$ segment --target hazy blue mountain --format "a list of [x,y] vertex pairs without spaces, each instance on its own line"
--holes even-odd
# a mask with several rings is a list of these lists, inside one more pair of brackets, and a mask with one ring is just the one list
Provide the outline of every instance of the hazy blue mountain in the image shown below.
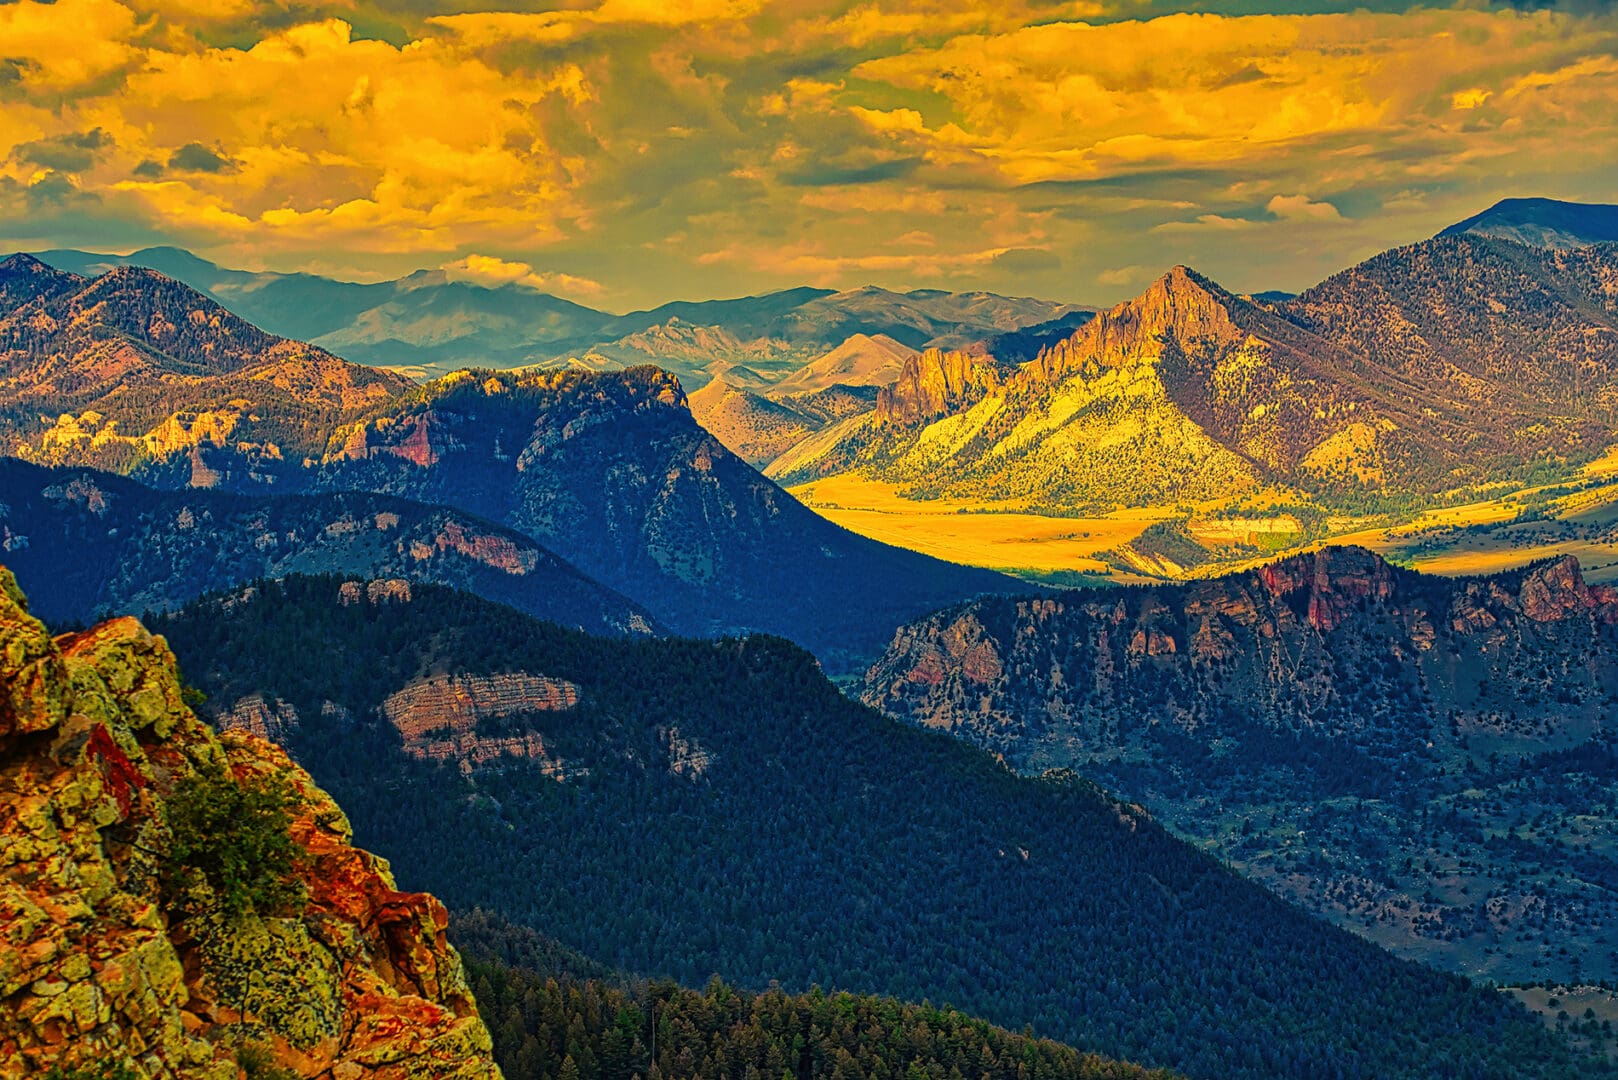
[[160,246],[121,256],[59,250],[43,252],[37,257],[52,266],[90,277],[118,266],[141,266],[156,270],[194,288],[271,333],[318,344],[354,362],[393,367],[430,366],[439,372],[468,365],[510,367],[546,359],[577,341],[588,341],[612,316],[554,296],[515,285],[493,288],[451,279],[442,271],[419,271],[402,279],[372,284],[347,282],[310,274],[257,273],[223,268],[180,249]]
[[1618,241],[1618,205],[1577,203],[1544,198],[1511,198],[1500,201],[1488,209],[1442,230],[1438,236],[1474,234],[1510,240],[1541,247],[1564,248]]
[[759,385],[774,382],[857,334],[886,335],[910,347],[959,347],[1064,316],[1072,307],[1044,300],[928,290],[900,293],[869,287],[842,292],[804,287],[733,299],[673,302],[618,316],[516,284],[493,288],[450,278],[443,270],[422,270],[397,280],[366,284],[301,273],[254,272],[228,269],[175,247],[152,247],[121,256],[62,249],[42,252],[37,257],[52,267],[89,277],[123,265],[151,268],[188,285],[273,334],[308,341],[356,363],[410,369],[421,375],[439,375],[461,367],[505,368],[569,362],[592,369],[657,364],[702,384],[718,373]]

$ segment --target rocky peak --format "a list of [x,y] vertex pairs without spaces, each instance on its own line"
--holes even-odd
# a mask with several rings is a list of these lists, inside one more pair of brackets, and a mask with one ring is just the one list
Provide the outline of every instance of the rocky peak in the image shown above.
[[[238,1075],[237,1052],[256,1043],[295,1075],[333,1080],[498,1080],[487,1031],[478,1017],[458,957],[445,941],[446,912],[431,895],[399,892],[385,862],[353,847],[342,810],[275,746],[244,734],[217,736],[186,707],[168,646],[128,617],[54,640],[28,611],[9,571],[0,568],[0,898],[0,1078],[22,1078],[92,1063],[124,1065],[140,1080],[223,1080]],[[242,785],[274,784],[286,792],[287,837],[300,854],[294,874],[302,902],[278,914],[227,910],[202,882],[176,903],[155,872],[173,845],[172,802],[177,789],[203,775]]]
[[1134,299],[1098,314],[1065,341],[1042,351],[1027,367],[1032,376],[1046,383],[1055,383],[1074,373],[1157,360],[1167,339],[1182,347],[1209,342],[1226,343],[1246,336],[1231,318],[1232,297],[1208,279],[1184,266],[1176,266]]
[[1539,622],[1553,622],[1599,608],[1611,609],[1618,599],[1618,592],[1607,586],[1590,587],[1584,580],[1580,563],[1574,555],[1566,555],[1552,561],[1535,566],[1526,574],[1518,595],[1518,601],[1524,616]]
[[1378,555],[1366,549],[1353,546],[1325,546],[1313,552],[1294,556],[1266,566],[1257,571],[1258,580],[1273,599],[1290,601],[1299,607],[1293,598],[1305,593],[1306,601],[1301,607],[1310,625],[1323,632],[1335,629],[1362,600],[1383,601],[1393,595],[1396,582],[1393,568]]
[[934,348],[906,359],[896,383],[879,391],[876,409],[877,417],[884,422],[903,425],[925,422],[963,410],[1000,386],[1001,381],[999,369],[992,359],[958,351],[946,351]]

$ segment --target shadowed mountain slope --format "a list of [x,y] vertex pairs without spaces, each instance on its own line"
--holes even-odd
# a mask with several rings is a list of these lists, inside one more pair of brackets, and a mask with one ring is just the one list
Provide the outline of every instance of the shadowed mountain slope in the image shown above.
[[[1025,780],[961,742],[896,723],[843,697],[806,653],[776,638],[718,641],[588,639],[460,594],[424,586],[407,601],[343,606],[338,579],[302,579],[200,603],[158,624],[221,717],[245,698],[286,707],[292,751],[345,802],[360,836],[461,908],[477,906],[530,924],[614,967],[700,983],[716,972],[748,988],[825,986],[952,1002],[992,1021],[1064,1038],[1083,1048],[1176,1067],[1197,1078],[1338,1074],[1394,1077],[1572,1075],[1574,1068],[1546,1030],[1498,994],[1399,960],[1282,902],[1167,834],[1137,807],[1115,801],[1066,772]],[[534,705],[514,712],[501,703],[526,687]],[[447,679],[469,689],[467,698],[435,692]],[[488,756],[488,739],[511,749]]]
[[1618,908],[1612,897],[1618,866],[1585,832],[1604,835],[1618,818],[1611,719],[1618,692],[1618,591],[1583,581],[1577,562],[1567,557],[1491,578],[1449,579],[1400,570],[1362,549],[1328,547],[1248,572],[1180,585],[1072,592],[1041,599],[988,599],[943,611],[904,629],[863,681],[862,700],[908,721],[947,731],[993,751],[1023,772],[1072,767],[1142,801],[1174,826],[1305,905],[1402,952],[1458,970],[1511,981],[1609,979],[1618,975]]
[[0,458],[0,548],[19,580],[33,595],[35,612],[56,623],[175,607],[206,592],[290,573],[338,572],[371,579],[396,579],[394,587],[408,589],[410,580],[452,584],[544,618],[599,633],[649,633],[656,621],[632,602],[592,580],[522,534],[457,511],[369,493],[281,496],[190,490],[161,492],[110,474],[84,469],[47,469]]

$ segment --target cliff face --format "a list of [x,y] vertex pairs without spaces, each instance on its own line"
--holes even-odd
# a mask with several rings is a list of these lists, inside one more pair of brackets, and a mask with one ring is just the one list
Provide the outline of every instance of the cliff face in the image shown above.
[[1548,940],[1586,958],[1586,977],[1607,977],[1618,911],[1603,883],[1606,869],[1581,855],[1582,817],[1618,792],[1612,761],[1611,703],[1618,698],[1618,589],[1587,582],[1571,556],[1492,578],[1444,579],[1402,571],[1362,548],[1324,548],[1248,572],[1177,586],[1072,592],[1050,599],[986,599],[899,629],[889,651],[866,675],[861,698],[897,717],[948,731],[992,750],[1024,772],[1067,766],[1144,803],[1155,813],[1311,909],[1423,960],[1505,980],[1547,975],[1541,951]]
[[1185,349],[1200,346],[1229,347],[1240,343],[1247,335],[1232,320],[1228,304],[1230,298],[1210,282],[1182,266],[1176,266],[1135,299],[1099,313],[1070,338],[1041,353],[1030,363],[1027,376],[1053,386],[1076,372],[1119,367],[1145,360],[1156,361],[1170,341]]
[[[122,1061],[140,1078],[234,1080],[239,1050],[249,1044],[301,1077],[323,1080],[499,1080],[488,1039],[454,951],[445,943],[446,910],[430,895],[397,891],[386,862],[352,847],[345,815],[279,748],[240,732],[217,738],[184,704],[171,652],[130,618],[53,641],[30,615],[10,573],[0,568],[0,1056],[0,1078],[15,1080],[89,1062]],[[228,776],[240,784],[283,784],[304,904],[296,914],[227,913],[204,892],[176,906],[164,892],[159,871],[173,843],[171,800],[178,787],[203,774]]]
[[[1076,751],[1102,751],[1138,736],[1143,726],[1160,722],[1213,735],[1239,713],[1243,725],[1365,739],[1367,748],[1391,758],[1426,744],[1448,710],[1479,725],[1500,727],[1555,713],[1562,726],[1595,724],[1617,679],[1596,659],[1563,674],[1560,699],[1546,699],[1542,679],[1528,677],[1547,653],[1562,650],[1580,657],[1618,656],[1618,590],[1584,582],[1577,560],[1569,556],[1505,578],[1451,581],[1401,572],[1365,549],[1328,547],[1238,575],[1163,589],[1071,594],[1056,600],[987,599],[900,629],[889,651],[866,675],[862,699],[895,714],[961,732],[1022,763],[1045,762],[1051,743]],[[1127,726],[1095,742],[1110,715]],[[1520,669],[1522,679],[1490,677]]]
[[516,672],[483,676],[464,674],[434,677],[413,683],[384,699],[379,709],[401,734],[406,752],[420,758],[458,761],[464,769],[509,755],[536,761],[547,774],[562,779],[582,771],[568,766],[538,732],[525,729],[491,733],[479,730],[480,722],[495,721],[538,712],[566,712],[579,703],[579,686],[566,680]]
[[894,384],[879,390],[876,408],[878,418],[891,424],[906,425],[929,421],[966,409],[1000,386],[1000,372],[992,359],[961,352],[930,349],[906,359]]

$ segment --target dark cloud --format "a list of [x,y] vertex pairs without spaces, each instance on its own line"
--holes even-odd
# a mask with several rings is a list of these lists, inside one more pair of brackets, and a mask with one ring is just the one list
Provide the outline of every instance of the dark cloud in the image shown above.
[[98,150],[112,145],[112,141],[101,128],[96,128],[87,132],[61,135],[18,145],[13,152],[18,160],[44,168],[71,173],[81,172],[93,165]]
[[78,206],[99,204],[99,198],[93,194],[82,191],[67,177],[59,174],[51,174],[22,188],[28,209],[32,213],[69,209]]
[[1221,79],[1216,85],[1217,88],[1227,88],[1254,82],[1264,81],[1270,77],[1269,73],[1255,65],[1249,65]]
[[171,156],[168,163],[169,168],[215,174],[231,171],[235,167],[233,162],[199,143],[192,142],[182,147]]
[[919,157],[910,157],[859,165],[844,165],[833,162],[813,163],[784,175],[783,180],[792,186],[809,187],[833,187],[872,183],[901,178],[914,172],[924,161]]

